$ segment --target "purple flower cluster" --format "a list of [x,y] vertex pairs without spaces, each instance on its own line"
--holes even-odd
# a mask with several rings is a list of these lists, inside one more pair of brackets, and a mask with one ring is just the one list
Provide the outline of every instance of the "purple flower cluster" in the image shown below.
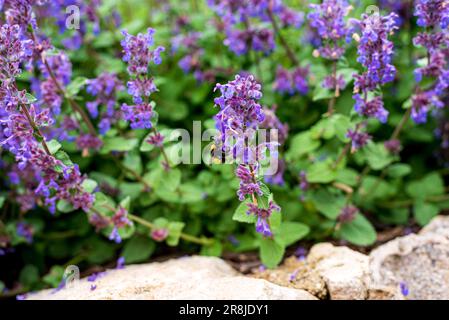
[[414,14],[418,17],[417,22],[418,26],[426,28],[426,32],[420,32],[413,40],[415,45],[427,48],[427,64],[415,70],[415,79],[419,84],[424,77],[436,80],[432,86],[426,89],[417,88],[416,92],[412,97],[412,108],[411,117],[417,123],[425,123],[427,120],[427,116],[433,107],[440,109],[444,107],[444,103],[440,100],[449,86],[449,62],[448,37],[447,28],[449,25],[449,7],[446,0],[417,0]]
[[[3,82],[16,76],[21,73],[20,65],[32,57],[33,49],[33,42],[27,39],[23,39],[21,30],[19,25],[15,25],[3,24],[0,30],[0,80]],[[15,97],[9,97],[12,99]]]
[[32,243],[33,239],[34,230],[33,230],[32,226],[24,222],[19,222],[18,224],[17,222],[16,231],[17,235],[24,238],[25,239],[27,243]]
[[[88,110],[92,118],[99,118],[101,119],[98,125],[100,134],[104,135],[110,129],[112,124],[116,123],[121,117],[121,111],[116,108],[116,100],[117,98],[116,93],[125,89],[122,83],[115,74],[109,73],[101,73],[97,78],[89,80],[86,89],[89,94],[96,97],[95,100],[86,104]],[[103,111],[98,109],[103,106]]]
[[128,218],[128,212],[125,208],[121,207],[118,207],[111,219],[112,225],[113,223],[113,228],[109,236],[109,240],[112,240],[117,243],[121,243],[122,239],[119,233],[120,228],[122,228],[126,226],[132,225],[132,223]]
[[[284,144],[288,136],[288,125],[281,122],[278,118],[275,113],[277,107],[275,104],[271,109],[263,108],[264,113],[265,117],[264,121],[260,124],[260,128],[266,129],[268,130],[266,140],[269,141],[273,140],[278,142],[280,145]],[[286,168],[286,164],[284,160],[279,158],[277,161],[277,171],[272,175],[265,175],[264,178],[267,183],[283,186],[285,183],[283,176]],[[276,135],[275,137],[272,136],[275,129]]]
[[200,47],[199,41],[201,34],[200,32],[190,31],[183,33],[180,31],[186,29],[190,22],[187,17],[183,17],[182,24],[175,28],[176,35],[172,39],[171,43],[172,47],[172,54],[182,50],[183,57],[179,60],[178,65],[182,69],[184,73],[192,73],[197,81],[201,82],[205,80],[205,73],[204,68],[201,63],[201,59],[204,54],[204,49]]
[[395,21],[397,14],[392,13],[387,16],[381,16],[377,14],[370,15],[362,14],[362,20],[350,20],[353,26],[352,33],[359,29],[361,36],[354,32],[353,37],[359,42],[357,51],[359,56],[357,61],[365,67],[366,71],[360,75],[355,75],[355,92],[354,99],[356,100],[355,109],[360,115],[376,118],[383,123],[387,121],[388,116],[388,112],[384,107],[383,101],[381,96],[376,96],[369,101],[369,95],[386,83],[393,81],[396,73],[396,69],[391,63],[393,55],[393,44],[387,37],[397,29]]
[[221,108],[215,118],[216,126],[219,132],[215,142],[221,149],[217,151],[232,155],[232,159],[236,159],[245,164],[254,163],[258,158],[256,154],[258,150],[257,146],[252,145],[259,125],[264,121],[265,115],[261,106],[258,101],[262,96],[261,85],[255,81],[254,76],[243,77],[236,75],[235,80],[231,81],[224,85],[217,84],[215,90],[220,90],[221,96],[214,100],[215,104]]
[[319,55],[327,59],[336,60],[340,59],[345,52],[345,48],[341,43],[346,37],[348,30],[345,20],[346,16],[352,8],[346,0],[323,0],[322,4],[311,4],[309,5],[312,10],[307,16],[311,27],[315,29],[321,39],[321,45],[318,49]]
[[352,148],[352,152],[354,152],[365,146],[372,137],[368,134],[357,129],[355,130],[348,130],[347,137],[351,139]]
[[262,197],[263,193],[260,186],[260,182],[256,178],[254,170],[251,166],[239,165],[236,170],[236,175],[240,182],[240,186],[237,192],[240,201],[244,201],[247,195],[251,196],[256,194]]
[[296,67],[293,71],[289,71],[281,67],[277,67],[276,77],[275,81],[273,85],[274,90],[283,93],[287,93],[291,95],[297,92],[300,94],[304,95],[308,93],[309,87],[307,81],[309,74],[309,66],[305,67]]
[[352,221],[355,217],[355,216],[359,211],[359,209],[352,205],[348,205],[348,206],[343,207],[338,217],[338,221],[342,223],[347,223]]
[[257,218],[256,227],[256,231],[266,237],[272,236],[272,233],[269,222],[269,218],[271,217],[273,211],[281,211],[280,207],[274,203],[275,202],[270,201],[267,208],[259,208],[258,204],[250,203],[248,204],[249,210],[248,208],[247,214],[251,215],[255,215]]
[[[79,0],[53,0],[51,1],[46,1],[46,4],[40,10],[42,15],[46,17],[51,17],[55,22],[59,29],[59,33],[64,36],[63,40],[61,42],[66,49],[75,50],[80,48],[88,31],[88,27],[91,26],[94,35],[98,35],[100,31],[100,18],[98,15],[98,11],[102,1],[98,0],[85,1]],[[70,23],[75,23],[68,14],[72,14],[76,11],[67,11],[68,9],[76,7],[79,12],[79,20],[76,28],[70,28]],[[113,11],[111,15],[107,16],[105,20],[111,20],[116,21],[115,26],[116,28],[120,23],[120,19],[117,19],[117,12]]]
[[[52,124],[49,108],[42,110],[39,106],[29,103],[25,91],[19,91],[15,79],[20,73],[20,65],[26,63],[32,53],[30,46],[31,41],[26,39],[19,26],[4,24],[0,30],[0,54],[1,60],[0,77],[1,81],[0,90],[0,135],[3,139],[0,143],[3,148],[10,151],[14,156],[19,170],[29,170],[34,172],[39,183],[32,192],[36,195],[44,198],[44,202],[49,208],[51,212],[55,212],[56,202],[62,200],[68,202],[76,209],[88,210],[93,202],[93,196],[83,190],[82,185],[85,178],[80,174],[77,166],[68,165],[57,159],[34,137],[38,135],[44,140],[39,130]],[[66,61],[53,56],[48,61],[49,65],[55,67],[55,76],[65,80],[69,78],[66,73]],[[13,182],[18,183],[17,179],[13,178]]]
[[165,50],[162,46],[157,47],[153,50],[149,50],[154,44],[153,36],[156,30],[149,28],[146,34],[139,33],[137,36],[130,35],[125,31],[122,32],[125,37],[121,42],[123,50],[123,59],[128,65],[127,71],[134,79],[127,82],[128,92],[133,98],[134,105],[123,104],[122,108],[124,119],[130,122],[133,129],[148,129],[152,127],[151,121],[153,114],[153,106],[147,101],[149,96],[157,90],[153,77],[149,77],[148,70],[150,61],[157,65],[161,63],[161,53]]
[[304,14],[291,9],[284,5],[281,0],[245,0],[241,1],[229,0],[209,0],[207,4],[219,15],[223,22],[223,26],[226,36],[224,43],[232,51],[238,55],[244,54],[251,50],[268,54],[275,48],[274,33],[270,28],[265,27],[263,23],[271,21],[270,15],[275,16],[280,20],[282,27],[292,27],[299,28],[304,23]]
[[[66,87],[70,82],[72,71],[72,66],[68,57],[64,52],[59,52],[56,54],[43,54],[46,64],[43,62],[40,63],[40,70],[45,80],[40,82],[40,90],[38,94],[38,98],[41,98],[43,106],[50,108],[52,115],[59,115],[61,112],[61,108],[64,98],[60,90],[59,86]],[[51,71],[50,75],[47,65]]]
[[5,12],[6,23],[12,26],[17,25],[25,33],[29,25],[36,29],[36,18],[34,13],[32,9],[33,6],[40,6],[46,3],[46,0],[2,0],[0,3],[0,9]]
[[257,131],[266,118],[265,113],[258,101],[262,96],[261,85],[257,83],[252,75],[245,77],[237,75],[234,80],[229,82],[225,85],[217,84],[215,90],[220,90],[221,96],[214,100],[215,104],[221,108],[215,118],[216,126],[218,130],[218,134],[215,138],[215,143],[216,149],[219,153],[221,158],[225,155],[230,155],[232,159],[237,161],[239,165],[236,170],[236,175],[240,182],[240,186],[237,192],[240,201],[244,201],[248,196],[252,201],[252,205],[248,204],[249,208],[248,214],[255,214],[258,218],[256,226],[256,230],[266,236],[271,234],[267,220],[273,210],[278,207],[273,204],[267,209],[259,208],[257,204],[257,197],[263,196],[264,194],[261,188],[261,183],[257,176],[257,171],[259,167],[259,161],[262,160],[268,148],[277,159],[277,153],[272,147],[279,145],[278,141],[268,141],[258,144],[255,141]]

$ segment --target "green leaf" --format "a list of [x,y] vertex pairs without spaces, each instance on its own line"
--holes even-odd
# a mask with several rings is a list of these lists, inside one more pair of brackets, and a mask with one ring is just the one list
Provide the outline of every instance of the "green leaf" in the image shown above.
[[291,142],[289,152],[288,150],[289,155],[295,158],[298,158],[315,150],[320,147],[320,141],[312,138],[311,132],[306,132],[300,133],[294,136],[293,137]]
[[71,98],[77,95],[79,92],[84,86],[87,83],[88,79],[84,77],[76,77],[66,88],[66,96],[67,98]]
[[176,191],[181,182],[181,172],[180,170],[176,168],[169,169],[171,170],[165,172],[159,184],[159,188],[161,188],[168,191]]
[[281,261],[285,252],[285,246],[282,244],[271,238],[262,238],[260,244],[260,255],[262,263],[268,268],[273,268],[277,266]]
[[416,221],[422,226],[423,226],[429,223],[431,219],[438,215],[440,211],[440,210],[437,206],[433,204],[427,203],[421,200],[417,200],[415,203],[414,210],[414,216]]
[[151,256],[154,251],[156,247],[155,243],[150,239],[146,237],[134,237],[128,241],[125,245],[123,250],[122,255],[125,259],[126,263],[136,263],[146,261]]
[[444,194],[444,183],[442,177],[437,173],[431,173],[421,179],[414,181],[410,183],[406,186],[406,190],[407,194],[413,198],[418,199],[424,199],[430,196],[440,195]]
[[256,223],[256,216],[247,214],[248,208],[247,204],[252,202],[248,199],[244,200],[246,201],[241,202],[235,211],[233,217],[231,218],[235,221],[247,223]]
[[[142,161],[139,153],[137,152],[128,152],[125,156],[123,160],[123,165],[129,169],[133,170],[135,172],[140,175],[142,174],[143,169],[142,165]],[[135,176],[129,173],[127,173],[129,178],[135,180]]]
[[62,199],[57,202],[57,206],[56,207],[58,212],[65,213],[69,213],[74,211],[75,210],[72,204],[65,200]]
[[410,165],[406,164],[401,163],[397,164],[394,164],[390,166],[387,170],[387,173],[390,177],[395,178],[399,178],[410,174],[412,170]]
[[168,227],[168,232],[169,232],[167,237],[166,242],[169,246],[177,246],[179,242],[182,231],[185,226],[185,223],[181,222],[169,222]]
[[329,99],[333,97],[334,96],[334,92],[326,88],[319,83],[315,88],[313,94],[313,101],[316,101],[325,99]]
[[343,69],[339,69],[337,73],[338,76],[343,76],[343,78],[345,82],[347,85],[351,83],[354,78],[353,76],[358,73],[358,70],[351,68],[341,68]]
[[331,220],[336,220],[346,203],[346,198],[340,195],[333,194],[327,190],[321,189],[312,195],[311,199],[317,210]]
[[6,198],[4,197],[6,196],[0,196],[0,210],[3,206]]
[[350,139],[346,136],[349,129],[353,127],[353,125],[351,122],[349,117],[339,114],[334,114],[330,119],[331,124],[333,125],[334,129],[336,135],[339,140],[345,143],[349,142]]
[[37,267],[33,265],[27,263],[21,271],[19,276],[19,280],[21,284],[27,288],[29,288],[33,287],[33,285],[37,284],[39,280],[39,271]]
[[338,171],[336,179],[337,182],[340,182],[353,187],[353,186],[357,186],[358,182],[358,175],[357,171],[347,168],[345,168]]
[[295,222],[283,222],[280,227],[278,232],[275,233],[275,236],[286,246],[292,245],[299,240],[303,238],[310,232],[310,228],[306,225],[301,223]]
[[91,238],[86,239],[86,246],[88,246],[89,250],[86,255],[88,263],[93,264],[102,264],[113,259],[113,257],[116,251],[115,249],[115,245],[108,240],[106,241],[99,239],[97,235],[97,237]]
[[95,181],[91,179],[85,179],[81,185],[85,192],[92,193],[93,193],[96,188],[98,185],[99,184]]
[[31,104],[37,101],[37,98],[32,95],[28,93],[26,93],[27,104]]
[[134,138],[130,139],[129,139],[122,137],[109,137],[104,139],[104,144],[101,150],[101,153],[104,154],[110,153],[111,151],[124,152],[129,151],[134,149],[138,143],[138,140]]
[[321,162],[317,162],[311,165],[307,170],[307,178],[308,182],[313,183],[329,183],[335,180],[337,176],[337,174],[336,170],[333,170],[330,163],[327,161],[323,161]]
[[223,247],[221,243],[221,242],[215,240],[211,245],[204,245],[202,246],[200,254],[204,256],[211,256],[220,257],[222,253]]
[[54,154],[59,151],[62,147],[60,143],[57,140],[53,139],[49,141],[48,140],[47,145],[51,154]]
[[52,287],[56,288],[60,284],[63,279],[64,271],[65,270],[63,266],[55,265],[56,266],[52,266],[50,270],[42,279],[44,282]]
[[391,155],[386,149],[382,143],[377,143],[369,142],[363,150],[365,156],[369,166],[374,170],[380,170],[384,168],[391,163],[395,159]]
[[121,207],[129,211],[130,209],[131,197],[128,196],[126,197],[122,200],[121,200],[119,204],[120,206]]
[[367,246],[373,244],[376,240],[376,232],[374,228],[368,220],[364,216],[360,214],[356,214],[355,218],[350,222],[342,224],[340,229],[338,233],[341,238],[348,241],[353,244],[361,246]]

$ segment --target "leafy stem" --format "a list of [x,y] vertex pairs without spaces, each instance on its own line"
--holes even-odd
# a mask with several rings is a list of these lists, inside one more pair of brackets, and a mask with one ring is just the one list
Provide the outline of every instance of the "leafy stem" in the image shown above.
[[273,27],[275,33],[279,39],[281,44],[284,48],[286,52],[288,57],[291,61],[293,65],[298,66],[299,66],[299,61],[285,39],[282,35],[280,31],[280,29],[273,14],[272,9],[271,7],[267,9],[267,13],[270,21]]
[[[214,240],[206,238],[201,238],[191,235],[183,233],[181,233],[180,238],[186,241],[202,245],[210,245],[212,244]],[[132,214],[128,214],[129,219],[142,225],[152,230],[156,228],[156,226],[152,223],[142,218]]]
[[[93,136],[97,136],[96,130],[87,114],[82,108],[82,107],[78,105],[75,100],[68,96],[64,88],[59,82],[56,77],[53,71],[49,65],[47,60],[42,51],[40,55],[45,68],[49,75],[51,79],[54,83],[58,91],[69,103],[69,104],[74,111],[79,114],[87,126],[90,134]],[[33,27],[30,27],[30,31],[33,42],[36,43],[38,42],[34,33]]]

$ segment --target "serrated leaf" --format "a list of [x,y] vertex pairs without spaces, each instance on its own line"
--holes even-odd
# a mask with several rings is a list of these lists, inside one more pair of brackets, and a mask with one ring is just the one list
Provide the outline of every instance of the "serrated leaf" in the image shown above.
[[346,200],[344,196],[333,194],[327,190],[321,189],[312,195],[311,199],[317,210],[331,220],[336,220],[346,203]]
[[248,208],[247,204],[252,202],[248,199],[244,200],[246,201],[241,202],[235,211],[233,217],[231,218],[235,221],[246,223],[256,223],[257,218],[253,215],[251,215],[247,214]]
[[422,226],[426,225],[427,224],[436,216],[437,216],[440,211],[440,210],[437,206],[433,204],[427,203],[421,200],[417,200],[415,203],[414,208],[414,216],[416,221]]
[[202,246],[200,254],[204,256],[211,256],[220,257],[222,253],[223,247],[221,243],[221,242],[215,240],[212,244],[208,245],[204,245]]
[[37,101],[37,98],[30,94],[31,93],[26,93],[25,96],[26,96],[27,104],[31,104]]
[[99,184],[95,181],[91,179],[85,179],[81,185],[85,192],[92,193],[93,193],[96,188],[98,185]]
[[120,152],[124,152],[129,151],[134,149],[138,143],[138,140],[133,138],[129,139],[121,137],[109,137],[104,139],[104,143],[102,149],[101,148],[101,153],[105,154],[114,151]]
[[363,150],[366,159],[370,167],[375,170],[380,170],[384,168],[391,163],[395,159],[391,155],[386,149],[382,143],[377,143],[369,142]]
[[127,241],[122,252],[122,256],[124,257],[127,264],[132,263],[144,262],[151,256],[154,251],[156,247],[155,243],[151,239],[144,237],[134,237],[128,241]]
[[338,233],[341,238],[353,244],[363,246],[367,246],[373,244],[376,240],[376,231],[372,225],[364,216],[360,214],[356,214],[355,218],[350,222],[342,224],[340,229]]
[[337,174],[336,170],[332,169],[331,165],[330,163],[326,161],[321,161],[323,162],[317,162],[313,164],[306,170],[307,174],[307,180],[311,183],[329,183],[335,180],[337,176]]
[[438,173],[431,173],[421,179],[414,181],[410,183],[406,186],[406,190],[407,194],[413,198],[418,199],[423,199],[430,196],[442,195],[444,192],[444,183],[441,177]]
[[67,98],[71,98],[77,95],[82,88],[84,87],[88,80],[87,78],[83,77],[76,77],[66,88],[66,96]]
[[299,240],[303,238],[310,232],[310,228],[306,225],[298,222],[283,222],[280,227],[279,230],[275,233],[275,237],[281,241],[285,246],[289,246],[293,244]]
[[275,268],[281,261],[285,252],[285,246],[277,241],[271,238],[262,238],[260,244],[260,255],[262,263],[268,268]]
[[57,140],[53,139],[46,143],[50,152],[50,153],[54,155],[57,152],[62,148],[62,146]]
[[410,174],[412,170],[410,165],[401,163],[397,164],[394,164],[389,167],[388,166],[387,173],[388,175],[393,178],[399,178],[407,175]]

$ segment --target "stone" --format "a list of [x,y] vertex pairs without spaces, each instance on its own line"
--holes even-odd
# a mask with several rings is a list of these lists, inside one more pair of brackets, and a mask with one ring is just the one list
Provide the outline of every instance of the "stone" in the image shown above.
[[330,243],[321,243],[312,247],[307,258],[307,263],[319,274],[326,284],[327,290],[329,294],[329,298],[333,300],[361,300],[368,298],[368,292],[366,284],[369,277],[368,273],[369,267],[369,261],[368,256],[346,247],[339,247],[335,246]]
[[[397,238],[373,250],[370,255],[370,287],[374,288],[379,287],[388,288],[396,293],[394,298],[399,299],[449,299],[449,222],[448,217],[436,217],[418,234],[411,234],[403,237]],[[403,296],[400,289],[400,283],[404,283],[408,287],[409,295]]]
[[[59,291],[47,290],[28,295],[27,299],[85,300],[98,299],[104,300],[125,299],[138,299],[142,300],[163,299],[187,299],[200,300],[205,299],[244,300],[248,299],[261,300],[271,299],[288,300],[316,300],[316,298],[307,291],[279,286],[265,280],[242,276],[225,262],[219,258],[194,256],[146,264],[127,266],[123,269],[108,270],[105,275],[92,282],[82,279],[73,287],[68,287]],[[97,285],[95,289],[91,290],[91,284]]]
[[267,280],[279,285],[292,288],[305,290],[317,298],[324,299],[327,295],[326,284],[319,274],[313,270],[309,264],[303,259],[299,260],[296,256],[292,256],[284,260],[284,263],[275,269],[268,269],[254,274],[254,277]]

